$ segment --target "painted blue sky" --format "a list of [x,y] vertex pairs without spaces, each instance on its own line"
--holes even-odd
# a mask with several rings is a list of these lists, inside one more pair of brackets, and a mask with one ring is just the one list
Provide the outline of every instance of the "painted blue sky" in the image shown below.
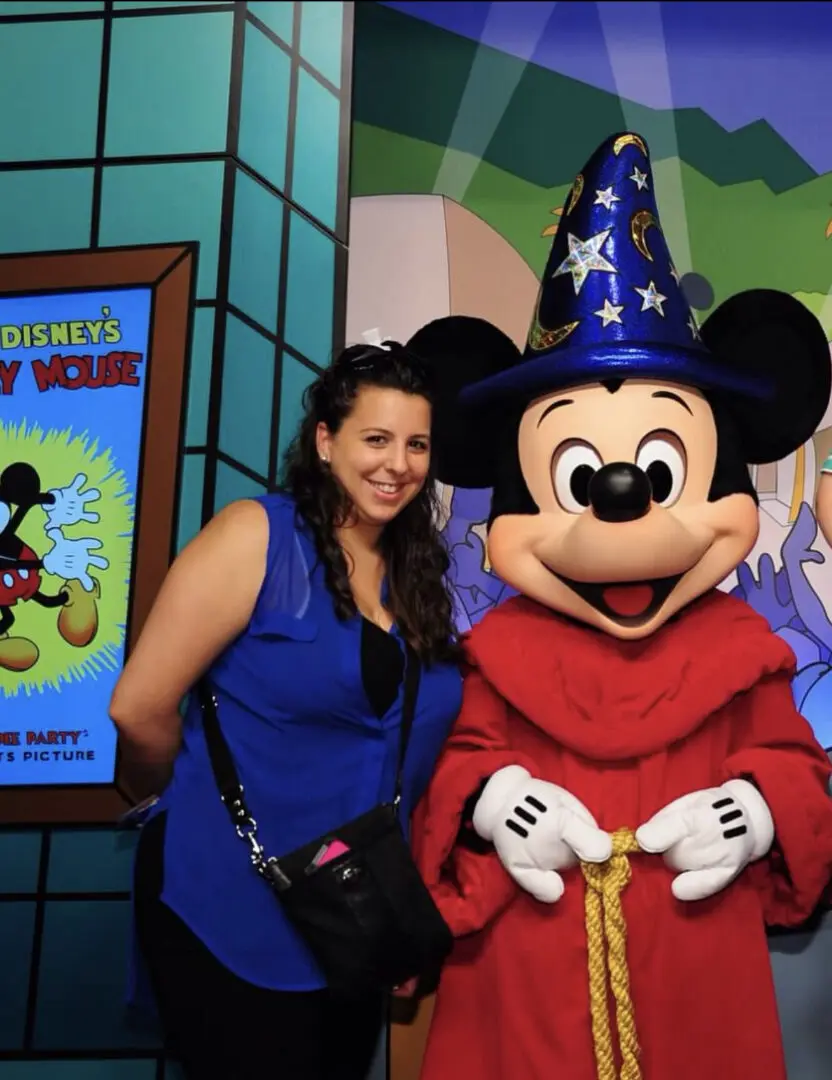
[[385,5],[654,108],[700,107],[729,131],[763,118],[818,172],[832,171],[832,106],[829,101],[832,78],[832,3],[768,0],[757,2],[617,0],[597,3],[593,0],[512,0],[492,3],[484,0],[396,0]]

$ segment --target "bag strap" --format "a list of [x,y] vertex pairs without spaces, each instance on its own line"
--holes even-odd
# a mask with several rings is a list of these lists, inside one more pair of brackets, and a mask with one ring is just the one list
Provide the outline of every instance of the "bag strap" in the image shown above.
[[206,677],[197,682],[195,689],[201,708],[206,744],[213,774],[222,800],[231,815],[233,821],[237,824],[248,820],[250,815],[244,800],[243,787],[238,777],[231,753],[219,723],[217,699]]
[[406,661],[405,666],[402,713],[400,736],[400,746],[393,802],[394,807],[397,811],[401,800],[404,763],[414,720],[420,679],[421,667],[418,656],[412,648],[409,643],[405,642]]
[[228,812],[237,834],[250,848],[249,856],[255,869],[271,886],[279,891],[289,888],[293,884],[276,861],[268,858],[257,837],[258,827],[245,801],[243,787],[239,780],[232,756],[219,724],[217,699],[206,677],[196,683],[194,690],[200,705],[207,749],[212,770],[221,799]]
[[[223,802],[226,807],[239,834],[245,839],[251,839],[243,830],[254,822],[244,798],[244,790],[237,773],[231,753],[220,726],[216,697],[207,679],[203,678],[196,684],[195,689],[201,708],[207,749],[216,784]],[[418,656],[409,644],[405,643],[406,658],[399,751],[393,800],[394,807],[397,812],[401,801],[403,769],[414,719],[419,686],[421,665]]]

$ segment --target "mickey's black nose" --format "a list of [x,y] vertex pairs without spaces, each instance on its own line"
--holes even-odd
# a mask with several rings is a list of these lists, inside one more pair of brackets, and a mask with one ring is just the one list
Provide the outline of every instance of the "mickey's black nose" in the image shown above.
[[649,478],[643,470],[630,463],[612,463],[602,467],[591,478],[588,492],[591,506],[596,516],[601,520],[607,522],[625,522],[637,520],[645,515],[649,508],[652,496],[652,490]]

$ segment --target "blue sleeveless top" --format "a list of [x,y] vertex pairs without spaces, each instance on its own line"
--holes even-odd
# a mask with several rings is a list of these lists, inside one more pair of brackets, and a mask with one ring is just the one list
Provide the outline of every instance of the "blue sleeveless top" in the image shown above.
[[[269,517],[267,573],[248,627],[218,658],[207,674],[217,694],[220,721],[267,855],[279,856],[393,797],[404,689],[400,682],[397,698],[380,720],[370,705],[361,677],[362,616],[339,621],[310,537],[288,495],[274,494],[259,498]],[[305,990],[325,987],[325,979],[304,944],[283,915],[278,900],[250,864],[248,845],[237,836],[214,784],[197,703],[192,699],[184,717],[183,740],[170,783],[152,813],[166,813],[163,899],[228,969],[249,982],[270,989]],[[454,664],[422,666],[417,706],[403,774],[402,821],[407,822],[429,779],[438,754],[461,705],[461,674]],[[403,651],[403,641],[396,626],[391,633]]]

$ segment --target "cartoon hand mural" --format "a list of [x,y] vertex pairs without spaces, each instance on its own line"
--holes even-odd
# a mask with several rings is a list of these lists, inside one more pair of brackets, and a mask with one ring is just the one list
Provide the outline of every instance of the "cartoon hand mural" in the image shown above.
[[89,574],[89,568],[107,569],[109,565],[108,560],[102,556],[90,554],[92,550],[102,547],[100,540],[93,538],[67,539],[58,528],[51,528],[46,531],[47,536],[53,543],[53,548],[45,554],[42,561],[43,567],[48,573],[65,578],[69,581],[77,580],[88,594],[94,591],[95,581]]
[[[824,602],[803,568],[808,564],[824,564],[825,556],[814,547],[819,526],[810,506],[803,502],[796,519],[781,548],[781,567],[776,570],[771,555],[765,553],[759,558],[757,576],[747,562],[737,568],[738,584],[732,593],[744,600],[767,620],[772,630],[788,643],[797,658],[797,673],[792,683],[795,705],[811,725],[818,739],[827,751],[832,751],[832,624],[827,614]],[[832,492],[832,477],[826,481]],[[832,521],[832,513],[826,519]]]
[[760,556],[758,563],[758,578],[746,560],[736,570],[738,585],[734,591],[767,620],[772,630],[776,632],[788,626],[796,614],[794,602],[790,592],[788,576],[785,569],[777,570],[771,553],[765,552]]
[[781,567],[775,571],[773,557],[765,552],[758,560],[757,576],[746,561],[737,568],[738,585],[732,590],[733,595],[740,597],[766,619],[772,629],[787,641],[796,655],[798,671],[795,687],[804,683],[806,672],[820,661],[827,666],[832,654],[832,623],[826,613],[823,601],[804,571],[805,564],[824,564],[824,555],[813,547],[819,527],[809,505],[802,503],[793,527],[781,546]]
[[99,513],[86,510],[86,504],[100,500],[100,490],[93,488],[86,491],[81,490],[88,478],[83,474],[78,474],[69,486],[61,489],[51,489],[48,493],[55,500],[47,510],[47,529],[56,529],[77,524],[81,522],[96,523],[100,520]]

